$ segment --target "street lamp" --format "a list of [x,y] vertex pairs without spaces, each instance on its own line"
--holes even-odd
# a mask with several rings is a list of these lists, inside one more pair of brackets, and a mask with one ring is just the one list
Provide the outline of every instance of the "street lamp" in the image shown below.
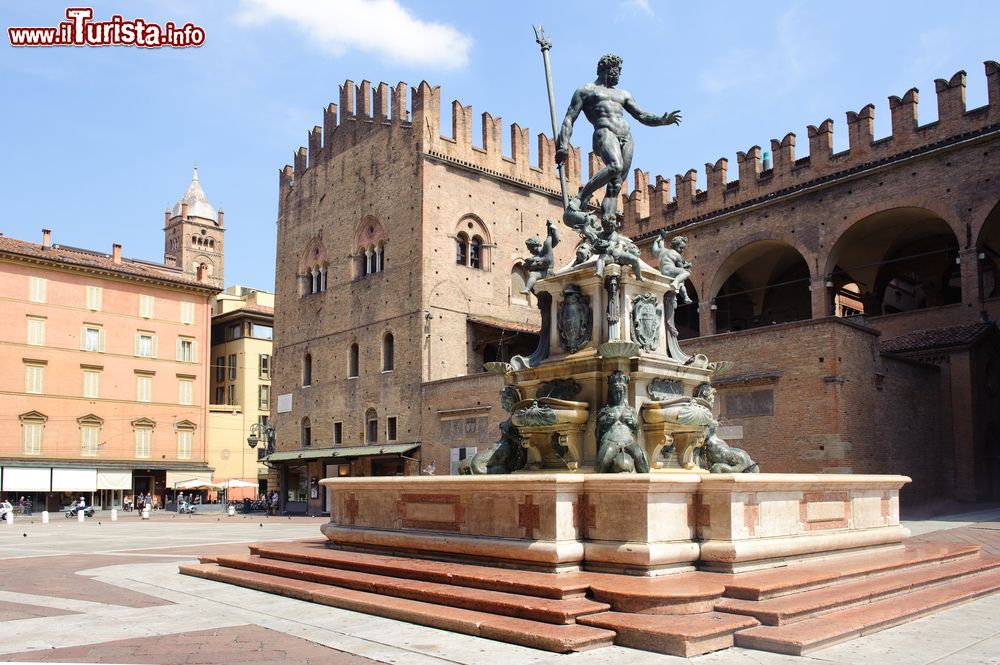
[[247,439],[248,446],[254,450],[257,446],[258,442],[262,442],[265,444],[263,449],[259,452],[259,458],[268,456],[274,452],[275,448],[275,430],[273,425],[269,424],[253,423],[250,428],[250,433]]

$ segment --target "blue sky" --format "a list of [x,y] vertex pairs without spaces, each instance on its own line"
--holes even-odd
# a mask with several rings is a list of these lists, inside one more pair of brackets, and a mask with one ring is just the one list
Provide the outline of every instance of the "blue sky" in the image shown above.
[[[338,87],[345,79],[441,85],[444,133],[450,133],[450,100],[473,106],[476,138],[481,111],[504,118],[505,154],[510,122],[548,133],[550,124],[541,59],[531,26],[541,22],[554,43],[551,55],[559,118],[575,87],[593,78],[595,62],[606,51],[624,57],[622,83],[646,110],[660,113],[681,108],[684,120],[678,128],[634,128],[637,148],[633,166],[668,177],[695,167],[704,186],[703,164],[728,156],[731,180],[736,177],[735,152],[796,132],[800,158],[808,153],[806,126],[833,117],[836,150],[847,148],[845,112],[876,104],[876,138],[889,134],[888,96],[920,88],[920,123],[936,119],[934,80],[967,70],[969,109],[987,103],[982,61],[1000,59],[1000,3],[995,1],[929,2],[670,2],[654,0],[483,3],[406,0],[329,0],[133,1],[93,2],[95,21],[117,14],[159,23],[194,23],[207,31],[202,48],[145,50],[132,47],[10,48],[5,29],[0,48],[0,79],[4,158],[0,162],[0,189],[4,210],[0,231],[15,238],[40,241],[42,227],[52,228],[54,242],[110,252],[112,242],[123,243],[125,256],[162,261],[162,213],[185,192],[194,163],[209,200],[226,210],[226,283],[273,289],[277,174],[314,125],[322,124],[322,107],[339,99]],[[0,0],[2,26],[53,26],[64,19],[65,3]],[[589,130],[579,120],[575,137],[589,145]]]

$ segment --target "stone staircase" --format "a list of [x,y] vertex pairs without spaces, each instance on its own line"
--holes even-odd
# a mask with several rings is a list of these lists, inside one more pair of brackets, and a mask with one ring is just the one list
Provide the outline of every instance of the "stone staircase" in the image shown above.
[[910,543],[902,550],[890,553],[849,557],[816,565],[805,565],[742,575],[727,586],[726,597],[715,605],[718,611],[755,617],[762,625],[739,632],[735,640],[736,646],[782,653],[800,655],[901,624],[993,592],[1000,588],[1000,557],[980,554],[978,546],[937,543]]
[[1000,589],[1000,558],[980,554],[978,546],[913,542],[902,549],[740,574],[693,572],[652,578],[583,572],[552,574],[329,548],[324,540],[252,545],[249,555],[204,557],[199,564],[181,566],[182,573],[351,610],[560,653],[593,649],[613,644],[685,657],[736,646],[798,655],[898,624]]

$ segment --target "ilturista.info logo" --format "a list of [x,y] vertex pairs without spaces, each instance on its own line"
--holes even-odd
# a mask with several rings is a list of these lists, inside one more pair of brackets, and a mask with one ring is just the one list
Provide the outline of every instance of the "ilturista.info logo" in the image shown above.
[[15,47],[98,46],[131,46],[145,48],[183,48],[200,46],[205,43],[206,34],[204,29],[189,22],[182,25],[169,21],[162,25],[139,18],[127,19],[120,15],[114,15],[104,21],[95,21],[93,9],[86,7],[72,7],[65,10],[65,20],[52,27],[9,27],[7,31],[10,44]]

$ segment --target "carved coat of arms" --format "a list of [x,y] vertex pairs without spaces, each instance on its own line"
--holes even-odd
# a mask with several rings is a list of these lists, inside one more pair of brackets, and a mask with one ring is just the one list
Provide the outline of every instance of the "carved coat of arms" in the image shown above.
[[658,343],[661,325],[663,320],[663,306],[657,297],[649,293],[642,293],[633,300],[631,315],[633,340],[644,350],[648,352],[654,351]]
[[557,324],[561,346],[569,353],[574,353],[592,338],[592,317],[590,304],[578,285],[572,284],[563,289],[563,298],[557,310]]

